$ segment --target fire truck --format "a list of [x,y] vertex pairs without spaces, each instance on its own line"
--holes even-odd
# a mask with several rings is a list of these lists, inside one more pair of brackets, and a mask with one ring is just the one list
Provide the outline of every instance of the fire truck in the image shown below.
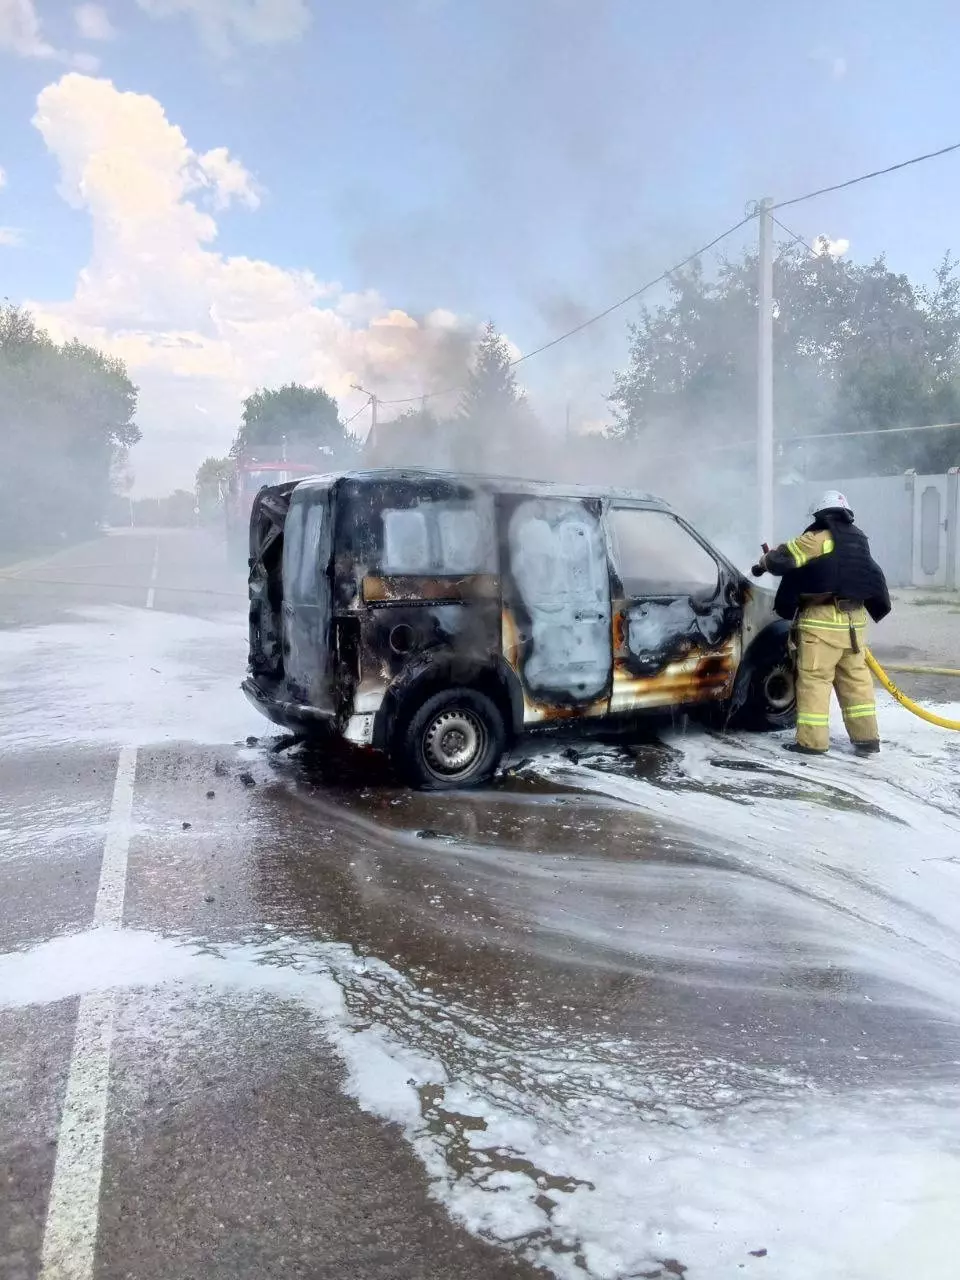
[[[256,450],[238,455],[233,461],[233,466],[221,490],[224,511],[227,548],[230,559],[237,564],[246,564],[249,553],[249,521],[254,498],[261,488],[320,473],[329,468],[332,449],[323,445],[314,450],[298,450],[300,457],[296,461],[288,459],[286,442],[279,446],[256,446]],[[307,455],[313,451],[316,455],[313,461],[307,461]]]

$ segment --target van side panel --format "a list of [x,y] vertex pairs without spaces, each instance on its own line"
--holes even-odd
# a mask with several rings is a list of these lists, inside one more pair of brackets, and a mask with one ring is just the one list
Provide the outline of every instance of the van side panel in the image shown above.
[[547,720],[601,716],[608,710],[612,679],[611,598],[608,561],[599,500],[552,496],[504,495],[499,499],[503,604],[502,639],[504,657],[519,677],[524,697],[524,723],[533,724]]

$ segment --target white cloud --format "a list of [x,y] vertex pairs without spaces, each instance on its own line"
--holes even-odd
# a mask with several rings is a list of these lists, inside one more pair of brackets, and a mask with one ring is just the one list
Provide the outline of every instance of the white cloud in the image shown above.
[[87,40],[100,42],[112,40],[117,35],[106,10],[102,5],[94,3],[84,3],[75,8],[74,13],[75,24],[80,37]]
[[838,238],[834,239],[825,235],[820,235],[815,238],[813,245],[815,252],[819,255],[828,255],[832,257],[838,257],[843,255],[849,250],[850,242],[848,238]]
[[137,0],[138,7],[151,16],[161,18],[182,14],[192,18],[206,45],[220,55],[228,54],[236,44],[278,44],[293,40],[303,35],[310,23],[310,14],[306,0]]
[[5,170],[0,166],[0,190],[7,184],[7,176]]
[[310,271],[282,268],[267,261],[222,255],[213,248],[217,233],[216,213],[235,202],[254,209],[259,196],[252,176],[224,147],[197,154],[154,97],[117,90],[111,82],[69,73],[40,93],[34,122],[60,167],[60,192],[70,204],[89,213],[93,229],[91,261],[80,271],[72,299],[33,308],[54,337],[77,336],[121,356],[142,390],[140,420],[146,437],[133,454],[140,488],[167,489],[188,481],[205,454],[225,451],[239,420],[240,400],[258,385],[276,385],[291,379],[321,385],[355,409],[361,401],[349,388],[355,382],[375,387],[383,397],[417,395],[460,375],[471,336],[448,311],[417,319],[386,305],[376,293],[348,294],[337,283],[322,283]]
[[43,38],[40,20],[32,0],[0,0],[0,50],[5,50],[22,57],[35,58],[55,58],[58,52]]
[[231,157],[225,147],[213,149],[197,158],[197,164],[205,185],[209,185],[215,192],[215,208],[224,209],[235,199],[254,209],[260,205],[260,192],[252,177],[240,162]]
[[89,54],[73,55],[56,48],[47,41],[43,34],[40,19],[33,0],[0,0],[0,53],[7,52],[25,58],[47,59],[69,64],[85,71],[97,70],[98,60]]
[[18,228],[10,227],[0,226],[0,247],[19,247],[23,242],[23,237],[21,232]]

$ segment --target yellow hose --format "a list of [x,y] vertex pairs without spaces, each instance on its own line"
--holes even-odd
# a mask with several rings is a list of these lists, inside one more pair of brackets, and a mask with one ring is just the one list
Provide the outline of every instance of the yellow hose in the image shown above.
[[924,709],[900,690],[892,681],[874,657],[868,648],[865,652],[866,662],[875,676],[893,697],[903,706],[917,716],[930,723],[946,729],[960,731],[960,721],[942,717]]
[[951,677],[960,677],[960,669],[915,664],[887,663],[885,670],[906,673]]

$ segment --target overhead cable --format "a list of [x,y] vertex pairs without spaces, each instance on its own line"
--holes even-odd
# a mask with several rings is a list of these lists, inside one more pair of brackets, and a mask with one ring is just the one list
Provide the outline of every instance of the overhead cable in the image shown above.
[[[745,217],[709,242],[627,295],[568,330],[510,362],[508,367],[514,368],[569,339],[640,297],[644,293],[662,283],[755,218],[759,210],[755,206]],[[867,173],[778,202],[769,207],[772,212],[808,201],[823,195],[844,189],[959,150],[960,146],[958,142]],[[464,389],[463,383],[440,390],[415,396],[378,401],[385,406],[419,403],[453,394]],[[804,244],[815,256],[817,251],[801,237],[791,231],[775,218],[778,225],[796,240]]]
[[848,188],[863,182],[960,150],[960,142],[933,151],[922,154],[886,167],[863,174],[845,181],[811,191],[800,196],[774,203],[771,207],[773,211],[805,202],[825,194]]
[[[579,333],[635,300],[655,286],[665,282],[673,275],[713,248],[756,217],[756,211],[751,212],[679,262],[668,268],[627,295],[572,328],[510,362],[508,367],[513,368],[559,344]],[[463,384],[443,390],[406,398],[380,401],[381,405],[396,405],[417,402],[451,394],[464,389]]]

